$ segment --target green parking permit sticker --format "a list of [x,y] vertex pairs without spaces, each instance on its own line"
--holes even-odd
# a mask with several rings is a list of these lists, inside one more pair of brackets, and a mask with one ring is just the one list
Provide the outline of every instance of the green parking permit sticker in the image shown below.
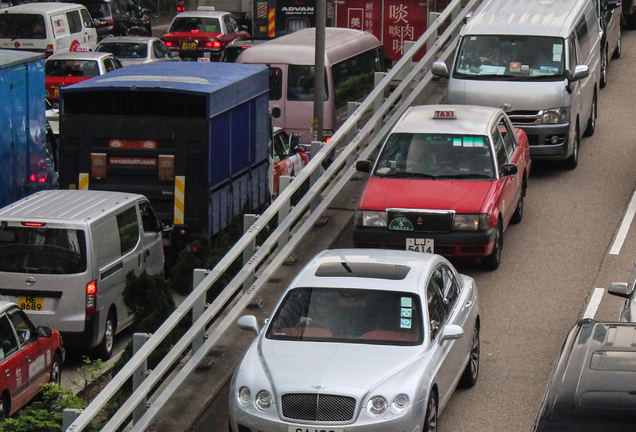
[[408,319],[402,318],[400,321],[400,328],[404,328],[409,329],[412,327],[411,320],[412,319]]
[[396,230],[413,231],[413,226],[412,224],[407,218],[403,217],[398,217],[394,219],[393,219],[389,225],[389,229]]

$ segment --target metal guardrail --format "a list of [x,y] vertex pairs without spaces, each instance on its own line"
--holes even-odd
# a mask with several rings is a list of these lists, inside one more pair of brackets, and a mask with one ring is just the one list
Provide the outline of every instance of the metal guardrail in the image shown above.
[[[121,370],[67,428],[68,432],[83,431],[130,378],[144,370],[148,357],[184,318],[192,316],[193,324],[156,367],[143,380],[101,430],[107,432],[115,432],[135,413],[131,432],[143,432],[183,381],[191,374],[223,334],[254,299],[259,290],[283,263],[355,173],[354,162],[358,159],[367,159],[377,149],[400,116],[415,100],[432,78],[430,70],[433,61],[448,58],[454,50],[457,35],[466,15],[479,4],[481,0],[453,0],[373,90],[326,145],[312,143],[312,160],[280,194],[219,263],[203,279],[154,334],[150,336]],[[243,256],[244,266],[211,304],[206,305],[206,294],[220,277],[225,274],[233,263]],[[159,392],[156,388],[170,373],[174,366],[188,353],[192,353],[189,360],[172,379],[172,384]],[[323,173],[322,162],[331,150],[341,147],[355,133],[353,137],[330,166]],[[277,227],[260,245],[256,245],[257,237],[277,217]],[[308,181],[311,187],[292,209],[291,198]],[[421,60],[414,64],[413,57],[424,46],[428,50]],[[369,111],[374,114],[358,132],[358,123]],[[146,408],[146,401],[152,393],[155,402]],[[394,82],[401,82],[393,91],[388,90]],[[438,35],[438,31],[445,25],[444,33]],[[215,320],[222,312],[224,317]]]

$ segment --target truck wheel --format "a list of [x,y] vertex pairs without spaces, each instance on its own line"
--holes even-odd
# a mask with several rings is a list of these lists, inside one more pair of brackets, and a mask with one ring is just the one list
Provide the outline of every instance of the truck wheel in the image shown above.
[[500,266],[501,260],[501,256],[503,245],[503,227],[501,221],[498,224],[493,250],[489,255],[482,259],[482,263],[485,268],[489,270],[496,270]]
[[116,323],[114,315],[111,310],[108,315],[104,329],[103,339],[98,348],[98,353],[100,358],[105,361],[109,359],[112,355],[114,344],[114,338],[116,327]]

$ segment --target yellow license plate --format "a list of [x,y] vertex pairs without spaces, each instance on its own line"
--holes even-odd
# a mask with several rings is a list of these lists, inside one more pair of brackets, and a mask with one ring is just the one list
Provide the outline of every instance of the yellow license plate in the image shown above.
[[55,98],[59,98],[59,88],[55,87],[57,88],[54,88],[54,96]]
[[195,50],[197,47],[197,43],[194,41],[182,41],[181,44],[181,49],[186,50]]
[[43,297],[24,296],[20,296],[18,299],[18,306],[22,309],[26,311],[43,311]]

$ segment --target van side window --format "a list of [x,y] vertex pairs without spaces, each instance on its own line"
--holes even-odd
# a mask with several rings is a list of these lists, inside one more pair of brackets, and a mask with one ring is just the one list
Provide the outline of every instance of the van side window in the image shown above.
[[16,308],[9,311],[9,317],[15,329],[19,341],[21,346],[24,346],[36,340],[37,336],[36,328],[21,309]]
[[572,34],[568,40],[568,46],[569,50],[568,57],[570,65],[569,66],[569,71],[574,72],[575,67],[579,64],[574,34]]
[[156,232],[161,230],[159,222],[152,207],[149,202],[145,201],[139,204],[140,211],[141,215],[143,228],[145,232]]
[[116,216],[120,240],[121,250],[121,254],[123,255],[134,249],[139,240],[139,227],[136,209],[134,206],[123,211]]
[[584,62],[590,51],[590,39],[588,30],[588,26],[584,16],[580,20],[575,29],[576,34],[579,42],[579,46],[581,51],[581,58]]
[[83,24],[85,28],[94,28],[94,23],[87,9],[81,9],[80,11]]
[[76,11],[71,11],[66,13],[67,17],[67,20],[69,24],[70,32],[73,33],[78,33],[82,31],[82,22],[80,16],[79,11],[75,10]]
[[18,351],[18,346],[15,334],[14,333],[12,324],[9,321],[6,315],[2,315],[0,318],[0,362]]
[[280,100],[282,96],[283,76],[282,70],[280,68],[270,67],[269,88],[269,100]]

